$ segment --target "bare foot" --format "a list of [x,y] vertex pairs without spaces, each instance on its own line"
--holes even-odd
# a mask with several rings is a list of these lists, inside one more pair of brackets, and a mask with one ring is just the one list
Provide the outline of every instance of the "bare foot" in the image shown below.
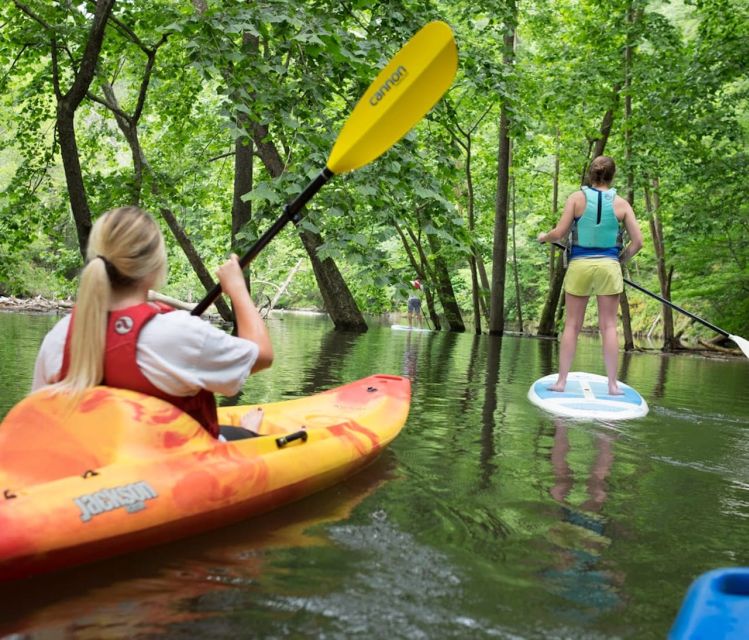
[[249,411],[242,416],[240,421],[241,427],[257,433],[258,429],[262,422],[264,415],[262,408],[258,407],[257,410]]
[[548,390],[556,392],[564,392],[566,384],[567,383],[561,383],[561,384],[558,382],[546,388],[548,389]]
[[613,386],[609,385],[609,395],[615,396],[619,396],[624,395],[624,392],[617,386]]

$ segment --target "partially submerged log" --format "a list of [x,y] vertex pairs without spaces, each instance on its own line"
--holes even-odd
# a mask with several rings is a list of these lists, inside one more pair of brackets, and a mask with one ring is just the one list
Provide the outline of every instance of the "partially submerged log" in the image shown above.
[[70,300],[50,300],[46,299],[41,296],[37,296],[30,298],[18,298],[14,296],[0,296],[0,310],[34,313],[66,313],[73,308],[74,302]]
[[[739,356],[743,353],[737,348],[728,348],[716,343],[716,342],[699,339],[698,343],[707,349],[711,351],[733,355]],[[722,341],[726,339],[720,337],[718,340]]]
[[176,309],[191,311],[197,306],[196,303],[185,302],[180,300],[153,290],[149,290],[148,295],[149,301],[161,302],[170,306]]

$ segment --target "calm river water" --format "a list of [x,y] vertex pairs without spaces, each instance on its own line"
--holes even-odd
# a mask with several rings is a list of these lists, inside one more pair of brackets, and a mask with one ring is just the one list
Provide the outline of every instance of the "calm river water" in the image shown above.
[[[634,353],[621,359],[620,378],[644,394],[652,410],[646,418],[615,424],[556,420],[527,402],[526,392],[533,380],[556,369],[557,343],[529,338],[407,333],[374,326],[364,335],[336,334],[326,318],[283,315],[269,320],[277,355],[273,368],[249,379],[239,403],[262,402],[302,396],[378,372],[410,376],[414,390],[410,418],[402,433],[377,462],[344,484],[268,515],[183,542],[0,588],[0,637],[45,639],[160,638],[665,638],[691,579],[711,568],[749,564],[749,360]],[[55,317],[0,314],[0,416],[28,391],[37,345]],[[592,338],[581,341],[574,369],[602,373],[599,342]]]

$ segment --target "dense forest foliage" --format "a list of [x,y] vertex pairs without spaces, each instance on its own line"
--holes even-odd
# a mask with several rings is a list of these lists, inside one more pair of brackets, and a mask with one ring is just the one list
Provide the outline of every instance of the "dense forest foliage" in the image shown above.
[[[500,332],[508,329],[554,335],[559,327],[560,252],[536,243],[537,232],[553,227],[566,197],[581,186],[589,160],[603,153],[617,159],[617,191],[632,203],[645,236],[645,248],[627,270],[632,279],[734,333],[749,333],[749,165],[746,146],[749,133],[749,2],[745,0],[473,0],[259,0],[103,0],[74,3],[57,0],[11,0],[0,9],[0,294],[73,296],[92,219],[111,207],[137,202],[161,220],[170,248],[170,276],[165,294],[197,301],[212,283],[212,272],[229,251],[243,252],[279,215],[282,208],[323,166],[337,134],[361,94],[392,55],[424,24],[438,18],[452,25],[459,48],[459,75],[445,98],[407,137],[369,166],[332,180],[311,203],[302,223],[281,233],[250,267],[253,293],[282,307],[324,307],[338,328],[366,329],[364,314],[403,310],[411,279],[424,281],[427,316],[443,329]],[[713,334],[630,288],[621,301],[626,334],[662,335],[665,349],[678,345],[679,337]]]

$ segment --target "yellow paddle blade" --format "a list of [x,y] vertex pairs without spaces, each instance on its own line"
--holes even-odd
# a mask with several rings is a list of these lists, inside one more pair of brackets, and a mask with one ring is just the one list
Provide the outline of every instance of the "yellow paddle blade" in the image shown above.
[[327,161],[327,167],[334,175],[351,171],[369,163],[381,155],[405,135],[437,102],[451,85],[457,70],[457,49],[451,28],[445,22],[435,21],[424,26],[407,42],[380,73],[359,101],[340,133]]

